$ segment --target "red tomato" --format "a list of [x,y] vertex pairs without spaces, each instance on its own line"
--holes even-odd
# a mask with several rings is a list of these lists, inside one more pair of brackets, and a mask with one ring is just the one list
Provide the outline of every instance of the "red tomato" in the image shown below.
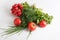
[[34,31],[36,29],[37,25],[33,22],[29,22],[28,24],[28,28],[30,31]]
[[41,20],[43,21],[40,21],[39,26],[42,28],[46,27],[47,23],[45,20]]
[[17,26],[19,26],[21,23],[21,19],[19,18],[15,18],[14,20],[14,24]]

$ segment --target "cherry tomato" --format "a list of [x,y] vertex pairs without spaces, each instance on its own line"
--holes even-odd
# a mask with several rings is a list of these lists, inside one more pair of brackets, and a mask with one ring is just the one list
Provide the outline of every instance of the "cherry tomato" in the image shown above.
[[43,20],[39,22],[39,26],[42,28],[46,27],[47,23],[45,20]]
[[33,22],[29,22],[28,24],[28,28],[30,31],[34,31],[36,29],[37,25]]
[[23,5],[21,4],[14,4],[11,9],[12,14],[17,16],[21,16],[22,15]]
[[22,9],[21,10],[22,12],[23,6],[22,4],[18,4],[18,8]]
[[17,26],[19,26],[21,23],[21,19],[19,18],[15,18],[14,20],[14,24]]

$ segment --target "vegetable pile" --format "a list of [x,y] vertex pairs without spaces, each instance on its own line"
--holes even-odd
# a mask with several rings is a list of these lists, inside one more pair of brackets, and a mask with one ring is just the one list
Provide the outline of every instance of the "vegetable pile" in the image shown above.
[[35,7],[35,5],[30,6],[27,2],[22,3],[14,4],[11,9],[11,13],[16,16],[19,17],[14,19],[14,25],[16,26],[13,26],[6,31],[6,34],[10,34],[16,32],[16,33],[24,29],[28,29],[31,33],[33,31],[38,27],[43,28],[47,26],[47,24],[50,24],[53,17],[54,16],[50,16],[46,13],[45,13],[40,9]]

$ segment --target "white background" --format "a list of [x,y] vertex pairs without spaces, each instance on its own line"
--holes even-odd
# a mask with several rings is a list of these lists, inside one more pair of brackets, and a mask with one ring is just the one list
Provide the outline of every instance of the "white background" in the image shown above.
[[[53,15],[54,17],[51,24],[50,25],[46,25],[48,26],[44,28],[38,28],[33,32],[32,33],[28,39],[29,40],[60,40],[60,1],[58,0],[0,0],[0,28],[6,28],[10,25],[13,25],[13,22],[14,18],[17,18],[11,14],[10,9],[13,4],[18,3],[24,2],[27,1],[30,5],[35,4],[36,4],[37,7],[41,8],[50,15]],[[10,36],[11,37],[4,39],[6,38],[0,38],[0,40],[26,40],[26,39],[28,32],[27,31],[23,31],[20,35],[20,33],[14,34],[16,35]],[[3,30],[0,29],[0,34]]]

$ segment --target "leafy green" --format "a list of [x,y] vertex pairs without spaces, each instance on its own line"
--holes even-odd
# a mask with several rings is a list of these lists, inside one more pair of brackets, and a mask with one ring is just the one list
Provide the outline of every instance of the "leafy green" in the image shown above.
[[[36,23],[37,24],[42,20],[46,20],[48,24],[50,24],[53,17],[53,16],[48,15],[48,13],[44,13],[41,9],[35,7],[35,5],[29,6],[27,2],[23,3],[24,5],[23,4],[24,8],[22,13],[23,15],[21,17],[21,18],[24,17],[26,18],[23,20],[26,20],[26,25],[29,24],[27,23],[31,21]],[[25,5],[26,5],[26,6],[25,7]],[[24,22],[24,21],[23,21],[23,22]],[[27,26],[26,26],[26,27],[27,27]]]

